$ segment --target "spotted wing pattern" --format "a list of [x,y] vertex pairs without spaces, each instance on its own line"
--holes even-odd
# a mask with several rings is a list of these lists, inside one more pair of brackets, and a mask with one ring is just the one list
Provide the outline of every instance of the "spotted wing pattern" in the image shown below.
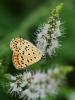
[[26,40],[25,40],[22,38],[17,38],[13,39],[10,43],[10,46],[13,52],[12,60],[17,70],[18,69],[22,69],[26,68],[26,67],[31,65],[37,62],[41,59],[42,55],[42,52],[35,46],[30,42]]

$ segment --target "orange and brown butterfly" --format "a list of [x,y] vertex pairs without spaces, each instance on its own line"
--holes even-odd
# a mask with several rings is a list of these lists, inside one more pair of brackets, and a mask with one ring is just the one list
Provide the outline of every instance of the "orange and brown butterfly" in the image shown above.
[[12,40],[10,43],[10,47],[13,52],[12,59],[14,66],[15,64],[16,69],[23,69],[28,67],[26,66],[29,66],[37,62],[41,59],[43,55],[41,51],[35,46],[30,42],[27,40],[22,39],[24,38],[18,38],[20,37],[13,39]]

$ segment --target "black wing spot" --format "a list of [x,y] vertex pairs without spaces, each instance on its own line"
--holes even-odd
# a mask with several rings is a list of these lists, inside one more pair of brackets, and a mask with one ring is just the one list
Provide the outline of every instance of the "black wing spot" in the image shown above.
[[35,54],[34,51],[33,54]]
[[24,65],[27,66],[27,64]]
[[27,51],[26,47],[25,50]]
[[37,58],[35,57],[34,57],[35,59]]
[[23,56],[21,56],[22,60],[24,60]]
[[26,42],[27,44],[29,43],[27,42]]
[[31,59],[30,59],[31,61],[33,60]]
[[21,62],[23,64],[24,64],[22,60]]
[[23,58],[23,56],[20,57]]
[[13,47],[16,47],[14,44]]
[[30,55],[30,53],[27,54]]
[[19,53],[19,50],[18,51]]
[[25,47],[28,48],[28,46]]
[[24,56],[24,51],[22,53]]
[[24,42],[23,43],[24,45]]
[[27,62],[29,62],[29,60],[27,58]]

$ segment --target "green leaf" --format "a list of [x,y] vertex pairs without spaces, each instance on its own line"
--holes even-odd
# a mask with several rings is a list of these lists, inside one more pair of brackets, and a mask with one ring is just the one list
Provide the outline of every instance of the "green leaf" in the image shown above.
[[72,71],[73,69],[73,67],[71,66],[63,66],[63,70],[64,74],[66,74]]
[[63,3],[60,3],[60,4],[56,6],[56,7],[52,12],[51,14],[54,16],[55,14],[59,14],[63,6]]

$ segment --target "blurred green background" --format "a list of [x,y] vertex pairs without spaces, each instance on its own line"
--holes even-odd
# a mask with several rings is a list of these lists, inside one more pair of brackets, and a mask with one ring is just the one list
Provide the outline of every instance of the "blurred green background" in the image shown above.
[[[62,11],[60,15],[61,16],[61,20],[63,24],[64,28],[63,26],[64,32],[66,33],[62,38],[61,36],[60,42],[62,45],[62,46],[58,52],[57,50],[57,55],[48,61],[50,63],[56,63],[64,65],[69,65],[75,67],[75,0],[0,0],[0,59],[3,59],[5,67],[8,67],[8,71],[11,73],[13,72],[13,67],[11,67],[11,62],[12,64],[11,58],[11,54],[12,56],[10,49],[9,44],[12,38],[18,36],[20,36],[31,41],[32,41],[33,35],[36,31],[39,25],[46,21],[48,18],[52,9],[56,7],[59,3],[63,2],[64,4]],[[74,91],[75,85],[75,68],[72,72],[67,75],[67,86],[64,90],[62,87],[61,92],[58,96],[57,96],[55,100],[68,100],[69,94],[70,94]],[[11,100],[19,100],[16,98],[14,98],[8,95],[0,88],[0,100],[6,100],[4,99]],[[74,100],[75,100],[75,98],[73,99]],[[36,66],[38,66],[37,64]],[[10,70],[11,68],[12,70]],[[51,100],[50,98],[49,100]],[[46,67],[46,64],[45,65]],[[65,92],[62,92],[63,91]]]

